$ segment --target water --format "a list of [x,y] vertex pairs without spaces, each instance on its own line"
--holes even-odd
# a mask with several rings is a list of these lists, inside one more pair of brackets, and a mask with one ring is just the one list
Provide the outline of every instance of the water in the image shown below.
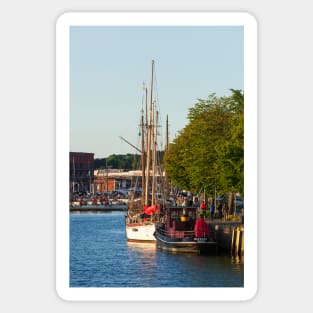
[[114,213],[70,215],[70,287],[243,287],[244,281],[244,275],[243,264],[234,260],[228,255],[220,256],[213,255],[206,256],[187,254],[175,254],[158,250],[155,244],[128,243],[125,234],[125,221],[123,212]]

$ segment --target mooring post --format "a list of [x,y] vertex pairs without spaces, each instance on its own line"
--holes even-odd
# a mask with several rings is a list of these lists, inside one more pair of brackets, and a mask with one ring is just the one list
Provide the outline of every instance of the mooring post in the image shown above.
[[233,247],[234,233],[234,229],[232,229],[231,246],[230,244],[230,246],[231,256],[233,253]]
[[240,237],[240,229],[238,226],[236,229],[236,234],[235,249],[235,253],[237,256],[239,251]]
[[241,243],[240,256],[243,256],[244,254],[244,229],[245,228],[241,227]]

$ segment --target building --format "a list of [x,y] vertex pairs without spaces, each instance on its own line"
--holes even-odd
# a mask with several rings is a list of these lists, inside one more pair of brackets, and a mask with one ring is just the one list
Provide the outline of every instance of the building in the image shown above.
[[70,179],[69,183],[70,187],[70,192],[93,192],[92,187],[93,189],[94,173],[94,154],[92,153],[74,152],[70,152],[69,157],[69,167],[70,171],[69,175]]
[[130,171],[126,172],[122,170],[114,169],[100,169],[94,171],[94,186],[95,192],[101,193],[110,191],[115,190],[119,190],[121,189],[126,190],[131,188],[135,185],[135,181],[138,188],[142,187],[141,186],[141,172],[137,171]]
[[100,193],[109,192],[113,190],[127,190],[132,189],[136,184],[137,190],[141,190],[142,178],[141,180],[142,171],[125,171],[121,169],[94,169],[94,153],[74,152],[70,152],[69,157],[69,188],[70,194],[76,192],[83,192],[95,194]]

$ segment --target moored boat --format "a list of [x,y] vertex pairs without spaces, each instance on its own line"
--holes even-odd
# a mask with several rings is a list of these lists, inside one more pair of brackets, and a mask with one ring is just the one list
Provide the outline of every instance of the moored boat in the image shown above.
[[[128,241],[145,242],[156,242],[155,236],[154,238],[156,217],[158,216],[160,204],[165,199],[158,199],[158,188],[160,188],[162,176],[162,168],[156,163],[159,161],[158,152],[158,113],[154,99],[153,87],[154,75],[154,61],[152,61],[152,69],[150,95],[150,103],[149,116],[147,111],[148,107],[147,99],[148,92],[147,88],[144,88],[146,103],[142,105],[140,126],[141,148],[135,150],[140,151],[141,157],[141,193],[141,198],[139,202],[133,204],[132,198],[128,203],[129,208],[125,217],[126,236]],[[129,142],[121,137],[124,141]]]
[[172,252],[195,253],[200,254],[216,252],[217,245],[215,239],[214,232],[210,229],[208,224],[204,220],[203,216],[197,217],[197,207],[169,207],[166,208],[164,217],[157,222],[155,234],[158,248]]
[[126,218],[126,236],[129,242],[156,242],[156,238],[154,237],[155,229],[155,215],[153,214],[140,213],[140,211],[129,209]]

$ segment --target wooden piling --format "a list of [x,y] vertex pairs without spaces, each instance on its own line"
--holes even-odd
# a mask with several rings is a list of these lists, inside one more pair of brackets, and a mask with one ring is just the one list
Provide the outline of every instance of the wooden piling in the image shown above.
[[243,256],[244,252],[244,232],[243,228],[238,227],[234,227],[232,231],[231,250],[231,254],[234,256]]
[[241,232],[241,244],[240,255],[243,256],[244,256],[244,230],[242,227]]
[[235,236],[235,228],[233,228],[232,231],[231,246],[231,253],[233,256],[234,252],[234,248]]
[[235,249],[235,255],[238,255],[240,242],[240,230],[238,226],[236,229],[236,234]]
[[217,242],[217,246],[222,250],[227,251],[233,256],[238,255],[240,259],[244,254],[244,225],[239,222],[211,221],[209,220],[207,221],[210,226],[213,231],[214,229],[214,235]]

